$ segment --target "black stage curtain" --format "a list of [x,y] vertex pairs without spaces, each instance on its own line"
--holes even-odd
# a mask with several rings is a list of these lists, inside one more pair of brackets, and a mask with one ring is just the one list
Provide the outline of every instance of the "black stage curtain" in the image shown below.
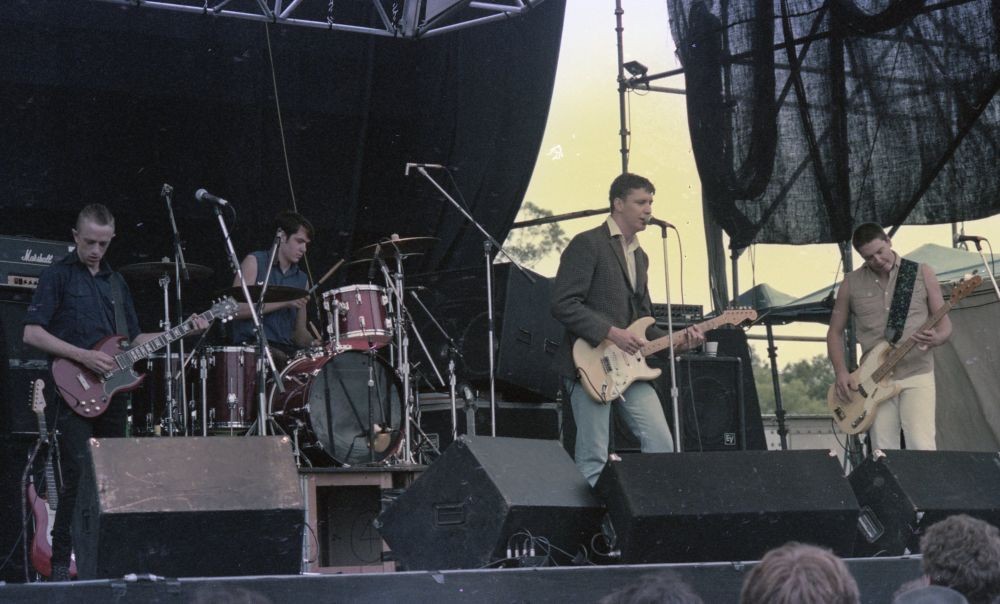
[[[210,209],[193,201],[193,192],[201,186],[230,200],[238,212],[232,235],[239,256],[270,244],[270,217],[293,204],[283,158],[265,24],[69,0],[17,0],[0,6],[0,131],[4,149],[0,166],[0,233],[68,240],[76,211],[86,202],[105,202],[117,216],[117,237],[109,259],[117,266],[171,256],[171,235],[160,185],[171,183],[187,260],[214,268],[213,283],[197,288],[204,295],[231,282],[222,236]],[[560,44],[565,0],[549,0],[522,17],[416,41],[269,25],[278,90],[297,208],[318,227],[309,263],[316,279],[337,259],[389,235],[440,237],[430,253],[407,262],[413,272],[473,265],[482,260],[482,239],[441,195],[418,176],[403,176],[406,161],[454,165],[456,182],[445,187],[461,191],[473,215],[501,242],[506,236],[528,185],[546,122]],[[336,8],[376,22],[370,3],[341,3]],[[358,281],[348,271],[330,283]]]

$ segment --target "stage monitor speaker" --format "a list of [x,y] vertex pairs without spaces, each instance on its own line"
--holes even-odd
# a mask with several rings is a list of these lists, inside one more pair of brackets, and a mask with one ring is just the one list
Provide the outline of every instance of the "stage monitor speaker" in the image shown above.
[[900,555],[919,552],[919,538],[930,525],[951,515],[964,513],[1000,527],[1000,454],[992,452],[923,451],[891,450],[867,459],[852,472],[849,479],[861,506],[857,551],[858,555]]
[[118,438],[90,439],[91,464],[84,469],[74,522],[74,544],[81,579],[119,578],[128,573],[146,573],[174,577],[297,574],[300,570],[304,505],[288,436],[242,438]]
[[[553,365],[554,356],[563,339],[563,328],[549,313],[550,279],[529,271],[535,283],[509,264],[494,265],[493,302],[495,321],[495,359],[496,379],[500,389],[517,399],[533,396],[555,401],[559,388],[559,379]],[[456,359],[456,371],[460,380],[466,380],[479,387],[487,388],[489,381],[488,314],[487,309],[485,269],[479,267],[416,275],[409,279],[409,284],[425,286],[426,290],[419,292],[419,297],[456,344],[462,356]],[[413,311],[416,326],[443,373],[448,361],[448,344],[438,329],[429,319],[423,309]],[[421,351],[414,360],[424,359]]]
[[520,548],[529,543],[528,537],[534,537],[535,556],[545,556],[548,552],[542,538],[552,545],[552,555],[558,556],[555,546],[574,556],[582,546],[589,549],[591,538],[600,531],[601,511],[587,483],[557,441],[490,437],[460,437],[393,503],[381,513],[377,526],[396,559],[408,570],[478,568],[508,557],[507,547]]
[[859,507],[837,458],[828,451],[749,451],[734,455],[721,452],[624,455],[621,460],[607,464],[596,485],[598,497],[607,506],[610,525],[624,564],[758,560],[769,550],[792,540],[829,547],[839,556],[851,556]]

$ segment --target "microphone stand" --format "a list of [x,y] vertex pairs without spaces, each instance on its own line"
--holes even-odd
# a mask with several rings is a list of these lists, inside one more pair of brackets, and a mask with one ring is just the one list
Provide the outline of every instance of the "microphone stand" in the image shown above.
[[[213,209],[223,234],[230,262],[238,278],[254,325],[258,333],[258,340],[261,345],[261,354],[264,358],[257,362],[262,362],[265,358],[267,363],[274,375],[278,377],[278,372],[274,363],[267,341],[263,336],[263,327],[248,288],[238,257],[236,253],[227,227],[217,204],[213,204]],[[259,409],[266,410],[266,404],[264,383],[260,382],[258,390]],[[260,424],[258,430],[258,434],[267,435],[263,417],[259,417]],[[275,386],[281,394],[285,391],[280,379],[275,379]],[[260,373],[267,373],[262,367]]]
[[[182,297],[181,276],[185,281],[189,281],[190,277],[184,256],[181,241],[172,206],[172,197],[173,187],[165,182],[161,190],[161,195],[166,202],[173,239],[175,271],[175,290],[177,323],[182,324],[184,319]],[[178,341],[178,354],[181,361],[181,367],[178,373],[180,396],[180,406],[183,414],[182,429],[182,435],[188,434],[188,406],[186,377],[183,368],[185,364],[185,347],[183,338]],[[165,364],[167,392],[167,400],[169,408],[168,433],[172,436],[174,432],[175,404],[173,393],[173,383],[171,345],[169,342],[165,350]],[[170,330],[169,321],[166,329]]]
[[[416,292],[412,290],[408,293],[413,297],[448,343],[448,376],[449,396],[451,408],[452,432],[452,442],[457,439],[457,401],[455,359],[456,355],[464,361],[464,357],[458,349],[457,345],[451,337],[418,296]],[[444,383],[433,359],[424,345],[424,351],[432,367],[440,380]]]
[[496,376],[494,352],[495,330],[495,321],[493,305],[492,276],[492,270],[493,264],[491,252],[494,247],[532,283],[536,280],[515,260],[511,257],[487,230],[478,222],[442,187],[430,176],[424,166],[418,165],[415,169],[442,194],[484,237],[484,255],[486,270],[488,325],[490,396],[491,424],[491,436],[496,437],[496,399],[495,386]]
[[673,341],[673,329],[669,272],[669,260],[667,240],[667,224],[655,225],[661,228],[664,264],[664,272],[666,288],[667,322],[669,336],[669,353],[670,379],[671,387],[670,391],[674,432],[674,452],[680,452],[684,451],[681,436],[679,393],[676,381],[676,362],[675,347]]
[[993,271],[982,250],[980,239],[975,239],[974,242],[978,253],[983,263],[999,301],[1000,299],[1000,287],[999,287]]

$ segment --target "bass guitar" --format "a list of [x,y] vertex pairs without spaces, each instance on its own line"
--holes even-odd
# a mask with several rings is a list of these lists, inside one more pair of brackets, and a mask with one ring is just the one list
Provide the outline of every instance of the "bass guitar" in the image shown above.
[[[120,335],[108,336],[97,343],[94,348],[114,357],[115,369],[102,375],[98,375],[80,364],[65,358],[58,358],[53,361],[52,372],[57,389],[72,410],[80,416],[91,418],[101,415],[107,408],[115,394],[133,390],[140,386],[145,376],[133,368],[136,363],[147,358],[161,348],[195,330],[193,318],[140,345],[126,349],[127,338]],[[203,313],[199,316],[209,322],[215,319],[227,321],[235,316],[237,304],[232,297],[226,297],[216,302],[209,311]]]
[[[673,346],[679,346],[684,334],[680,332],[651,340],[635,354],[627,354],[607,338],[595,347],[579,337],[574,344],[572,353],[581,383],[590,397],[598,402],[606,404],[618,399],[633,382],[653,380],[661,374],[661,370],[650,368],[644,357],[668,348],[673,338]],[[725,325],[736,325],[757,319],[756,311],[749,309],[730,309],[716,317],[698,324],[699,328],[705,331]],[[653,317],[642,317],[628,326],[627,330],[640,337],[645,337],[646,329],[656,321]]]
[[[29,483],[26,492],[27,504],[33,515],[35,532],[31,542],[30,559],[33,568],[42,576],[50,579],[52,570],[51,561],[52,553],[51,536],[58,504],[58,493],[52,461],[52,452],[44,412],[46,405],[43,394],[44,384],[43,380],[39,379],[33,382],[31,407],[37,417],[40,443],[49,446],[46,457],[45,472],[45,498],[38,496],[33,483]],[[76,559],[71,558],[70,567],[70,577],[77,577]]]
[[[857,384],[857,389],[850,392],[850,398],[848,402],[841,401],[836,392],[836,383],[830,386],[827,396],[827,403],[834,420],[842,431],[848,434],[857,434],[868,430],[874,421],[880,404],[899,393],[900,387],[891,380],[893,369],[917,343],[912,336],[896,347],[885,341],[878,344],[862,356],[858,368],[850,374],[852,383]],[[978,287],[982,281],[981,276],[974,276],[963,281],[952,290],[949,300],[928,318],[918,331],[932,328],[963,298]]]

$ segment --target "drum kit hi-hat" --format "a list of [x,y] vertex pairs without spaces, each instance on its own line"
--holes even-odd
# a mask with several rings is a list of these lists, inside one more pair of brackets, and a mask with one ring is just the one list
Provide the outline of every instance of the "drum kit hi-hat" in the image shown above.
[[[264,359],[259,346],[220,346],[198,345],[186,356],[168,350],[143,361],[148,384],[132,397],[132,433],[141,436],[207,434],[215,435],[265,433],[259,426],[264,422],[292,437],[301,462],[312,465],[383,463],[391,459],[412,463],[414,431],[423,434],[413,419],[408,348],[411,333],[424,345],[409,317],[403,298],[405,260],[429,251],[437,240],[431,237],[400,238],[396,235],[357,250],[354,260],[340,268],[368,266],[367,281],[323,291],[320,304],[325,333],[314,347],[298,351],[278,374],[261,385],[259,368]],[[164,291],[165,324],[169,325],[167,289],[171,276],[180,274],[174,262],[165,261],[128,265],[119,272],[133,280],[157,279]],[[336,265],[310,290],[275,285],[247,287],[251,298],[260,304],[305,298],[341,265]],[[205,280],[213,274],[208,267],[188,263],[189,279]],[[217,294],[244,298],[243,287],[226,289]],[[257,400],[262,392],[266,397],[266,417],[261,419]]]

